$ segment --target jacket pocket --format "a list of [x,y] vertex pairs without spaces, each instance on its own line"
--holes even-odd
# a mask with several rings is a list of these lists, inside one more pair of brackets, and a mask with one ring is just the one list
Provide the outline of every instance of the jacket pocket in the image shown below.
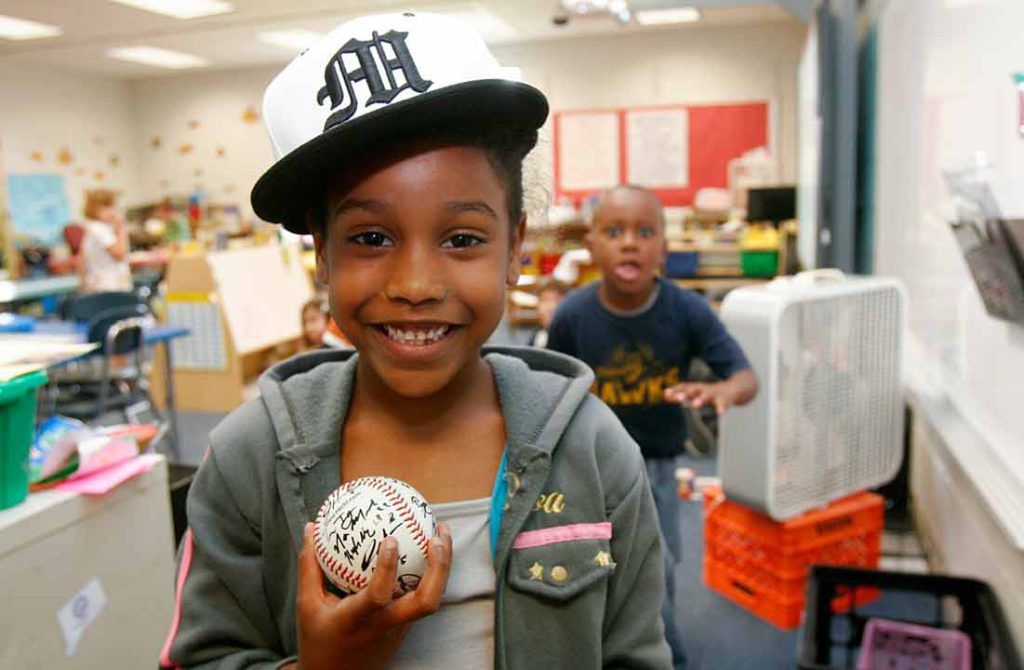
[[536,546],[522,546],[511,551],[508,579],[510,586],[515,590],[561,602],[569,601],[587,589],[604,583],[616,568],[611,556],[609,539],[576,539],[557,541]]

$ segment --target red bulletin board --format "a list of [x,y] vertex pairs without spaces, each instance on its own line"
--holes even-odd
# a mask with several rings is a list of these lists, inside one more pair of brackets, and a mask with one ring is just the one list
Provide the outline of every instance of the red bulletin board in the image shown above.
[[629,170],[626,114],[635,111],[666,109],[686,110],[688,118],[688,185],[678,188],[654,188],[665,206],[690,206],[697,191],[702,188],[727,188],[727,162],[756,147],[769,147],[769,104],[766,100],[754,102],[712,105],[669,105],[653,107],[637,107],[608,110],[568,110],[554,114],[554,172],[557,199],[569,198],[577,205],[586,197],[600,191],[602,187],[580,189],[564,187],[560,143],[563,118],[578,115],[606,115],[611,112],[618,116],[619,147],[607,153],[618,161],[618,183],[626,183]]

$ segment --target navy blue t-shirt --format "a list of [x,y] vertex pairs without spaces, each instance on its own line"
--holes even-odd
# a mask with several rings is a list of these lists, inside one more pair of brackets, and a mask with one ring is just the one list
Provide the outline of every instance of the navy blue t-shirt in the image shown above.
[[660,290],[652,306],[639,314],[620,316],[608,310],[600,301],[597,281],[573,292],[559,305],[550,328],[547,348],[576,357],[590,366],[596,376],[592,391],[613,409],[647,458],[673,457],[680,453],[687,434],[683,411],[679,404],[665,402],[663,390],[685,379],[692,358],[701,358],[720,378],[725,379],[749,365],[740,347],[728,333],[704,297],[659,277]]

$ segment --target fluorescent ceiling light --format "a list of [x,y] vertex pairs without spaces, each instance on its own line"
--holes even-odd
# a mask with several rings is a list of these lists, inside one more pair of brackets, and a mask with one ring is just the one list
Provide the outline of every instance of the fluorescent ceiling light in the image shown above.
[[642,10],[635,13],[636,18],[639,24],[647,26],[680,23],[695,22],[699,20],[701,16],[698,9],[691,7],[650,10]]
[[209,65],[209,60],[195,55],[148,46],[115,48],[107,50],[106,55],[111,58],[131,62],[171,69],[185,69],[201,67]]
[[143,10],[179,19],[191,19],[234,12],[233,4],[224,0],[110,0],[117,3]]
[[322,34],[312,31],[304,29],[288,29],[286,30],[277,30],[261,32],[258,35],[258,39],[262,42],[276,46],[296,52],[301,52],[323,36]]
[[47,24],[0,15],[0,38],[12,40],[27,40],[57,36],[63,33],[59,27]]

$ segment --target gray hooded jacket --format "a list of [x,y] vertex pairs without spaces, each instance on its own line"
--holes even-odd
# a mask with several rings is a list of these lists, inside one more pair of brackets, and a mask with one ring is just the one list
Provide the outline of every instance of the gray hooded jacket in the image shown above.
[[[490,520],[500,526],[494,551],[496,577],[494,668],[669,668],[671,664],[660,616],[664,581],[656,515],[640,451],[610,410],[589,393],[593,373],[576,359],[541,350],[485,348],[485,359],[493,370],[506,427],[507,505]],[[226,418],[210,435],[210,450],[190,490],[187,509],[191,528],[179,553],[176,606],[172,629],[160,659],[162,667],[237,668],[274,668],[294,659],[297,649],[295,613],[298,555],[303,539],[303,528],[340,481],[340,435],[354,382],[357,354],[326,351],[299,356],[274,367],[259,380],[261,398],[248,402]],[[585,530],[609,528],[610,539]],[[512,548],[517,536],[531,539]]]

